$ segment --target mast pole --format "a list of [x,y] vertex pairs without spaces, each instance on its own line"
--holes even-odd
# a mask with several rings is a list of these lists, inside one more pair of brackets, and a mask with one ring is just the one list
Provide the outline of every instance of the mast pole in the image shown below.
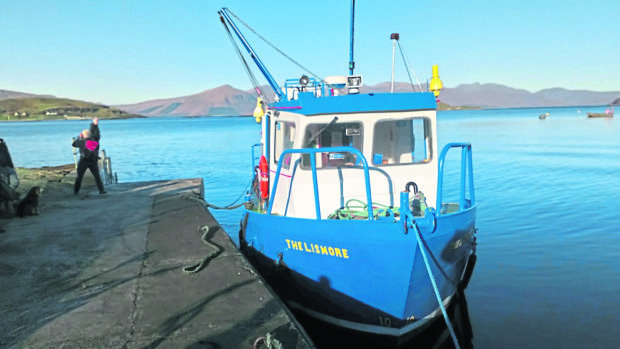
[[354,61],[354,27],[355,5],[355,0],[352,0],[351,13],[351,19],[350,40],[350,54],[349,71],[349,75],[353,75],[354,73],[355,62]]
[[390,38],[393,40],[393,46],[392,65],[391,84],[391,93],[395,92],[394,91],[394,75],[395,55],[395,51],[396,41],[399,40],[399,34],[397,33],[392,33]]

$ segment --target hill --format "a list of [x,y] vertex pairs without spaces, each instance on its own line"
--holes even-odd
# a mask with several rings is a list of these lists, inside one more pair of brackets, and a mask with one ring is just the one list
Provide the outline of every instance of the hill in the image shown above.
[[250,115],[256,104],[256,96],[246,91],[236,89],[228,85],[224,85],[216,88],[207,90],[197,94],[187,96],[147,101],[135,104],[125,105],[116,105],[117,108],[132,113],[137,113],[142,115],[155,117],[160,116],[223,116]]
[[21,98],[55,98],[55,96],[49,95],[39,95],[27,93],[13,91],[5,90],[0,89],[0,100],[8,99]]
[[471,84],[463,84],[453,88],[446,88],[441,92],[440,99],[447,104],[454,106],[461,106],[465,105],[474,107],[489,108],[539,107],[583,106],[592,105],[607,105],[613,103],[615,99],[620,98],[620,91],[600,92],[581,90],[570,90],[562,88],[556,88],[544,89],[534,93],[521,89],[516,89],[502,85],[488,83],[486,84],[475,83]]
[[[162,99],[150,100],[134,104],[109,106],[98,104],[4,90],[0,90],[0,120],[5,120],[24,115],[30,120],[62,119],[64,115],[77,117],[126,118],[146,116],[150,117],[171,116],[228,116],[251,115],[256,104],[256,95],[254,90],[239,90],[227,84],[192,95]],[[484,84],[475,83],[459,85],[453,88],[445,88],[441,91],[439,109],[487,108],[549,107],[620,104],[620,91],[601,92],[555,88],[546,89],[533,93],[526,90],[512,88],[504,85],[489,83]],[[365,85],[360,89],[360,93],[388,93],[392,85],[388,82],[372,85]],[[409,83],[395,82],[394,87],[395,92],[410,92],[414,89]],[[263,90],[273,99],[273,93],[266,85]]]
[[122,110],[104,105],[62,98],[36,97],[29,97],[5,99],[0,100],[0,121],[13,120],[50,120],[69,119],[90,118],[97,117],[101,119],[112,118],[134,118],[143,116],[125,112]]
[[[557,88],[546,89],[533,93],[526,90],[513,88],[499,84],[486,83],[461,84],[453,88],[445,88],[440,95],[439,109],[483,108],[541,107],[564,106],[607,105],[620,98],[620,91],[608,92],[598,92]],[[219,87],[188,96],[148,101],[129,105],[116,105],[117,108],[133,113],[137,113],[147,116],[207,116],[250,115],[255,107],[256,95],[253,90],[240,90],[227,85]],[[385,93],[390,91],[391,83],[386,82],[379,84],[362,86],[360,93]],[[410,92],[414,90],[409,83],[397,82],[393,85],[395,92]],[[273,95],[270,88],[266,87],[262,89],[273,99]]]

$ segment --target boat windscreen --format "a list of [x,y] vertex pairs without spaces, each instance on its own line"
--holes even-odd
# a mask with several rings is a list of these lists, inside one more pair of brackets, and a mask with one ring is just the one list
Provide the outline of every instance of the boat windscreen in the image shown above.
[[376,166],[421,163],[425,163],[431,161],[432,151],[431,130],[430,119],[422,117],[416,118],[380,121],[375,124],[373,136],[372,164]]
[[[355,122],[339,123],[333,121],[327,124],[321,123],[311,124],[307,126],[304,139],[305,148],[320,148],[331,147],[350,146],[355,148],[362,152],[363,140],[363,127],[361,122]],[[356,155],[349,152],[335,152],[333,153],[324,153],[317,155],[317,168],[348,166],[356,165],[357,160]],[[306,169],[310,169],[310,160],[309,155],[302,156],[302,168]]]

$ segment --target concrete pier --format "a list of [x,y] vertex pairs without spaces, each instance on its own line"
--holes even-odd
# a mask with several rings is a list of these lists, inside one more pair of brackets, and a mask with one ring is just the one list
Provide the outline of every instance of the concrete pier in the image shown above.
[[[289,312],[272,293],[237,249],[209,212],[196,199],[204,197],[202,179],[191,179],[115,184],[106,187],[107,194],[99,195],[96,188],[86,182],[78,195],[73,194],[71,175],[60,181],[21,182],[20,192],[27,191],[32,184],[42,185],[44,190],[40,205],[40,215],[0,220],[0,224],[5,230],[0,239],[0,347],[59,348],[251,348],[258,343],[265,343],[267,336],[280,342],[284,348],[312,348],[313,344]],[[198,273],[187,274],[182,269],[200,262],[207,256],[211,256]]]

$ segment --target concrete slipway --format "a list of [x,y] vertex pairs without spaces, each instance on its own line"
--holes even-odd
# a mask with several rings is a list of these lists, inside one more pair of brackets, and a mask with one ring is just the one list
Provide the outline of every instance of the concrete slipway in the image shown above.
[[[313,348],[312,343],[293,317],[262,281],[208,211],[197,199],[203,198],[203,179],[191,179],[115,184],[106,187],[107,194],[99,195],[91,180],[86,179],[79,195],[72,194],[73,173],[58,181],[41,180],[21,183],[20,192],[26,192],[31,185],[42,185],[44,190],[40,205],[41,215],[0,220],[0,227],[5,229],[0,238],[0,347],[70,348],[241,348],[264,347],[268,334],[287,348]],[[195,265],[208,255],[212,255],[199,272],[190,274],[183,272],[184,267]]]

